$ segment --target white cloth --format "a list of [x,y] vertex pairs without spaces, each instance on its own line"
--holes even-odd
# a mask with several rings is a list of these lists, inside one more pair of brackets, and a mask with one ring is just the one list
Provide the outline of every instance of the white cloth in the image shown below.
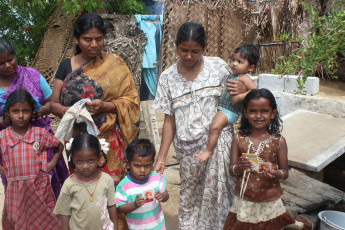
[[254,223],[265,222],[275,218],[285,213],[286,209],[280,197],[276,200],[268,202],[254,202],[243,200],[239,197],[235,196],[232,207],[229,211],[237,214],[237,219],[242,222],[250,223]]
[[72,136],[73,132],[73,126],[75,122],[80,123],[85,122],[87,126],[87,130],[89,134],[96,136],[98,136],[100,133],[96,125],[93,120],[91,115],[88,111],[86,107],[86,102],[90,102],[92,100],[88,99],[82,99],[74,104],[74,105],[67,110],[60,123],[55,134],[55,135],[59,140],[64,141],[69,141]]

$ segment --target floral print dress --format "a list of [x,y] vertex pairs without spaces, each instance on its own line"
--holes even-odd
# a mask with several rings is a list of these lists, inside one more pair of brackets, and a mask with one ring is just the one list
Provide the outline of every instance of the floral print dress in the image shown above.
[[173,142],[180,165],[181,186],[180,197],[179,224],[179,229],[193,230],[198,229],[205,229],[210,230],[223,228],[227,214],[230,208],[234,182],[229,175],[230,148],[232,139],[233,128],[230,124],[222,130],[212,156],[207,162],[201,163],[196,160],[194,154],[200,154],[205,150],[208,138],[209,126],[213,118],[217,111],[218,100],[227,78],[231,72],[230,68],[222,59],[215,57],[204,57],[204,65],[202,70],[196,79],[192,81],[185,80],[177,71],[177,64],[175,64],[164,71],[160,77],[153,108],[175,117],[176,129]]

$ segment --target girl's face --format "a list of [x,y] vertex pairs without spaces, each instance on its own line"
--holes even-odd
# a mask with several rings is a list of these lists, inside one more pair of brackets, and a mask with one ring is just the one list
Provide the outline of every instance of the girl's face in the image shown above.
[[99,158],[97,155],[96,150],[92,149],[86,149],[82,150],[73,152],[72,159],[73,162],[75,166],[76,170],[81,176],[86,177],[91,177],[97,175],[98,169],[97,171],[97,166]]
[[132,180],[133,179],[138,182],[142,182],[146,180],[149,176],[149,175],[153,168],[153,163],[152,156],[141,157],[140,158],[138,154],[134,154],[130,163],[128,163],[128,168],[129,170],[130,168]]
[[204,50],[200,44],[194,41],[182,41],[177,47],[177,53],[180,58],[181,62],[181,63],[183,66],[188,68],[193,67],[200,62],[200,60]]
[[13,104],[10,106],[6,115],[9,116],[12,123],[12,127],[17,130],[25,130],[28,128],[30,120],[33,115],[33,110],[31,106],[30,106],[28,102],[20,103],[22,102],[18,102],[14,104]]
[[101,53],[103,47],[104,41],[104,35],[98,28],[94,27],[92,29],[88,30],[79,36],[78,43],[80,47],[81,51],[85,58],[91,59],[97,56]]
[[233,57],[231,58],[231,62],[230,67],[233,73],[236,74],[246,74],[254,70],[255,66],[256,65],[250,65],[247,59],[241,57],[240,53],[235,53]]
[[4,54],[0,55],[0,77],[3,77],[7,78],[12,77],[15,73],[17,69],[17,64],[15,55],[11,54],[10,54],[6,51]]
[[268,99],[261,97],[256,99],[251,99],[248,103],[247,109],[244,109],[244,114],[245,116],[248,120],[252,128],[252,129],[261,130],[263,129],[266,130],[269,123],[275,116],[277,114],[277,110],[276,109],[272,110],[272,108]]

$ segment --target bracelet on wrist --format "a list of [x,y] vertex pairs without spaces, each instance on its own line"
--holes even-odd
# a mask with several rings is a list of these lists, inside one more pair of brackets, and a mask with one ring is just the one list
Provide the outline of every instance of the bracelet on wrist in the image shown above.
[[242,173],[237,174],[235,171],[235,168],[237,165],[238,164],[232,166],[232,170],[233,174],[237,176],[241,174]]
[[284,174],[283,170],[279,170],[281,169],[277,170],[280,171],[282,173],[282,177],[278,180],[283,180],[285,175]]

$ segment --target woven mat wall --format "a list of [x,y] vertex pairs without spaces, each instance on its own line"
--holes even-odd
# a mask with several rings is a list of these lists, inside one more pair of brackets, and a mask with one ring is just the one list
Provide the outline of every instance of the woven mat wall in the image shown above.
[[300,4],[300,0],[276,0],[274,1],[266,2],[260,6],[260,15],[253,15],[254,21],[257,26],[256,37],[257,43],[263,45],[258,45],[261,57],[257,69],[257,73],[270,73],[277,63],[279,63],[279,56],[288,55],[301,45],[298,43],[283,42],[279,41],[280,36],[284,34],[291,36],[298,37],[300,32],[299,27],[303,19],[303,12]]
[[[73,26],[75,21],[79,15],[67,16],[61,8],[62,4],[61,3],[48,22],[48,27],[43,40],[34,60],[32,67],[36,69],[46,78],[49,83],[52,83],[54,75],[59,64],[63,59],[74,56],[76,42],[73,36]],[[118,15],[110,15],[105,19],[109,26],[107,35],[105,41],[104,50],[110,53],[116,54],[123,58],[132,73],[138,92],[140,88],[142,65],[142,60],[144,52],[144,47],[146,43],[146,36],[136,25],[134,16]]]
[[252,14],[250,9],[254,7],[243,8],[239,1],[215,0],[198,0],[187,1],[165,0],[164,16],[163,37],[161,51],[161,66],[160,71],[163,71],[178,60],[175,45],[175,40],[178,29],[180,25],[187,21],[192,21],[200,23],[204,26],[207,33],[208,41],[205,56],[218,56],[228,62],[233,50],[238,46],[246,43],[257,44],[269,44],[266,46],[258,46],[261,56],[256,73],[269,73],[274,68],[275,64],[279,61],[278,57],[292,52],[299,45],[294,43],[278,44],[274,44],[281,34],[285,33],[291,35],[297,36],[298,30],[298,26],[302,19],[302,12],[300,6],[300,0],[274,0],[262,3],[260,6],[260,14]]
[[71,15],[67,16],[62,8],[62,4],[60,4],[52,15],[47,23],[48,27],[32,65],[33,68],[38,70],[47,80],[49,82],[51,81],[60,62],[63,58],[72,56],[72,52],[73,32],[73,26],[76,19],[79,15]]
[[210,56],[216,56],[220,57],[226,61],[229,61],[232,52],[238,45],[246,43],[254,43],[254,37],[255,25],[250,21],[252,20],[250,11],[239,7],[236,1],[214,1],[210,0],[196,1],[198,0],[187,1],[165,0],[163,35],[161,50],[161,71],[163,71],[178,60],[178,57],[176,53],[175,40],[178,29],[183,22],[190,21],[201,23],[204,27],[208,36],[206,52],[203,55]]
[[137,27],[135,19],[133,15],[111,15],[106,19],[109,23],[110,28],[105,40],[104,48],[107,52],[116,54],[123,58],[127,65],[131,71],[132,75],[138,91],[139,91],[141,82],[142,64],[143,57],[146,43],[147,39],[145,33]]

